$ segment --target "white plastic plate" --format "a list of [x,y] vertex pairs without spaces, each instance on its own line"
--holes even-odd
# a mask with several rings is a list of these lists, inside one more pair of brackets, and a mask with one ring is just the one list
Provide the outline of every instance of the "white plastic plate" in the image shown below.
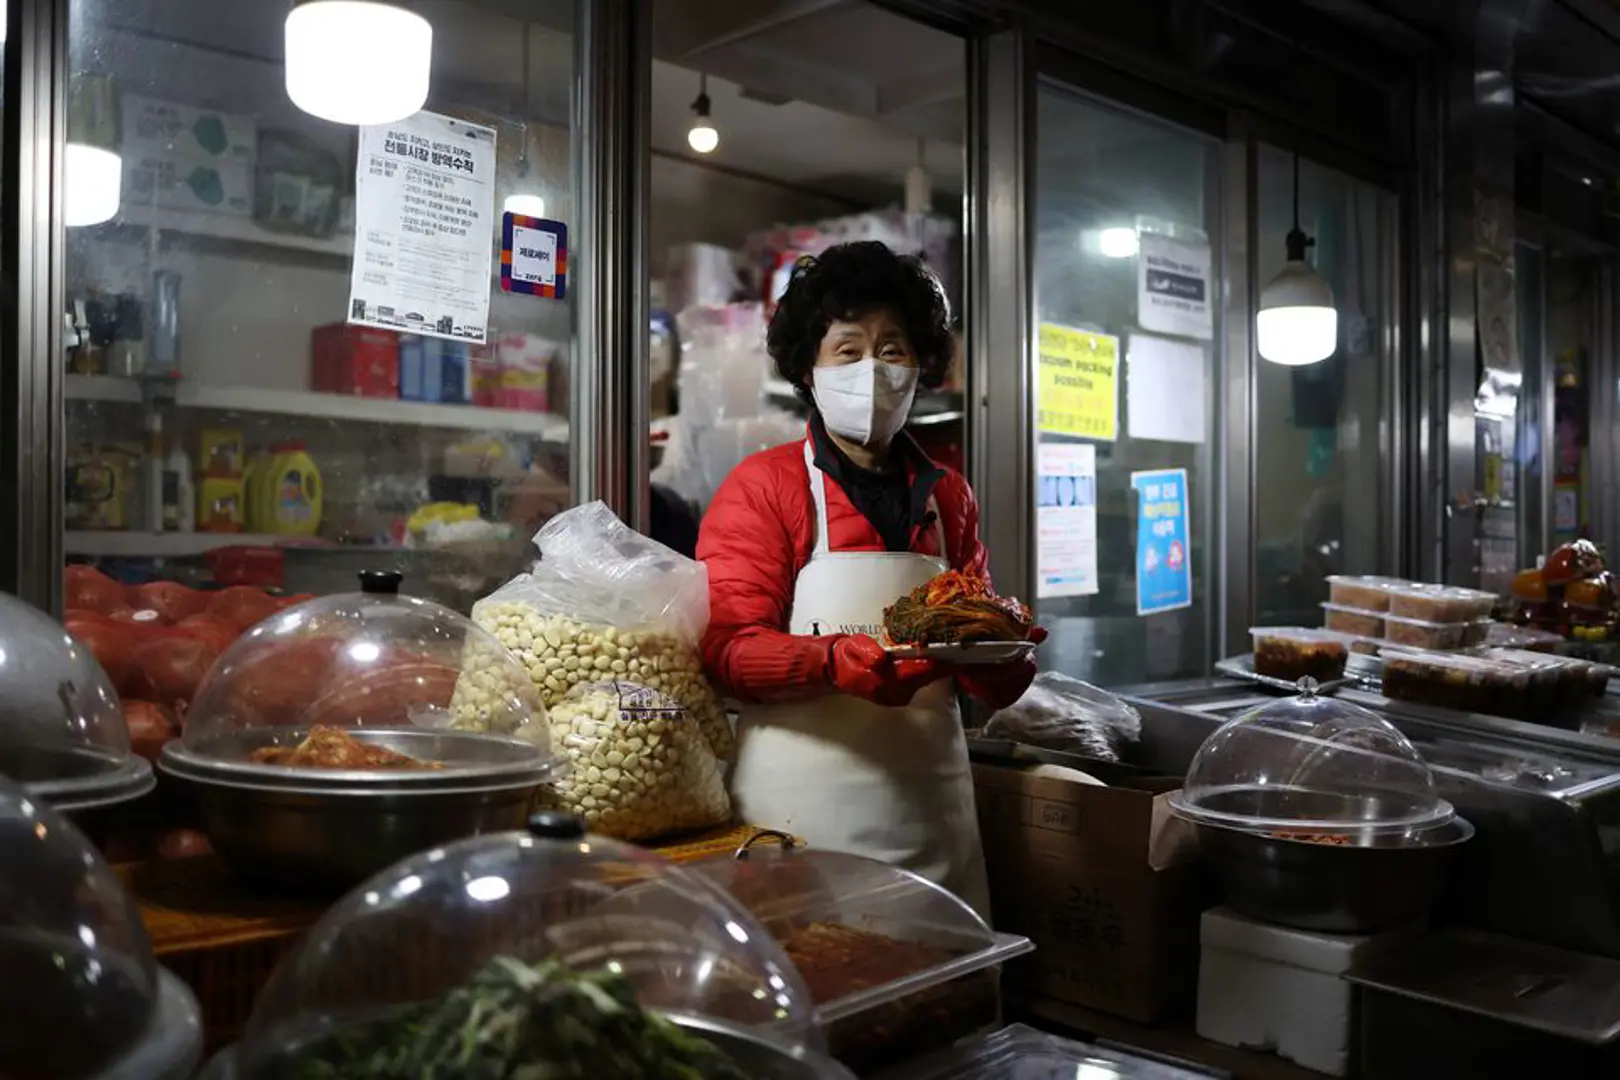
[[894,645],[887,647],[890,654],[898,658],[931,659],[962,665],[993,665],[1017,662],[1033,654],[1037,643],[1030,641],[1000,641],[955,644],[913,645]]

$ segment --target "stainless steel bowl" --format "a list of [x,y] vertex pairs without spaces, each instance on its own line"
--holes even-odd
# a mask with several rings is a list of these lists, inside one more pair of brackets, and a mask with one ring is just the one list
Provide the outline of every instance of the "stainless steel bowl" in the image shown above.
[[428,728],[354,729],[349,732],[358,741],[384,746],[420,760],[441,763],[444,768],[413,770],[336,770],[255,764],[247,758],[261,746],[294,744],[308,734],[300,729],[256,729],[223,732],[197,746],[172,741],[163,751],[160,768],[193,784],[203,829],[215,850],[239,873],[294,888],[327,892],[344,890],[411,854],[472,835],[522,827],[538,787],[558,773],[558,762],[536,746],[518,738]]
[[[683,1028],[708,1040],[727,1054],[748,1075],[756,1080],[855,1080],[854,1074],[833,1059],[761,1032],[702,1016],[667,1013],[670,1019]],[[264,1077],[241,1076],[236,1066],[234,1047],[221,1052],[207,1063],[196,1080],[276,1080],[295,1075],[292,1070],[275,1071]]]
[[1228,904],[1241,913],[1270,924],[1331,933],[1372,933],[1404,925],[1424,916],[1444,887],[1449,866],[1457,847],[1471,837],[1475,829],[1464,819],[1455,816],[1446,824],[1406,833],[1362,833],[1341,844],[1292,839],[1273,833],[1199,824],[1197,830],[1201,853],[1221,878]]

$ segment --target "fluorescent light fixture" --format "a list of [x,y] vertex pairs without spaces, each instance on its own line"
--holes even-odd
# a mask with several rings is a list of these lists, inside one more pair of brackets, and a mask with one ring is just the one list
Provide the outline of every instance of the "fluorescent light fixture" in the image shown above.
[[89,226],[106,222],[116,215],[120,207],[122,164],[120,155],[111,151],[82,143],[68,142],[65,146],[63,173],[64,193],[63,211],[65,224],[70,227]]
[[691,106],[694,118],[686,138],[691,149],[700,154],[712,153],[717,148],[719,141],[719,134],[710,117],[711,102],[706,90],[706,74],[700,74],[700,93]]
[[300,109],[316,117],[341,124],[372,125],[399,121],[421,110],[427,99],[431,75],[432,27],[424,17],[392,4],[368,0],[301,0],[288,15],[285,25],[285,79],[288,96]]
[[545,216],[545,203],[543,197],[535,194],[514,194],[507,197],[504,202],[503,208],[505,212],[528,217],[541,218]]
[[1338,314],[1331,286],[1306,262],[1306,252],[1315,242],[1299,228],[1299,159],[1296,152],[1293,165],[1293,227],[1285,240],[1287,259],[1284,268],[1261,293],[1256,320],[1256,347],[1262,359],[1285,366],[1307,366],[1327,359],[1337,350]]
[[1111,227],[1099,231],[1097,239],[1099,252],[1104,256],[1113,259],[1122,259],[1135,257],[1139,251],[1139,240],[1137,230],[1133,227]]

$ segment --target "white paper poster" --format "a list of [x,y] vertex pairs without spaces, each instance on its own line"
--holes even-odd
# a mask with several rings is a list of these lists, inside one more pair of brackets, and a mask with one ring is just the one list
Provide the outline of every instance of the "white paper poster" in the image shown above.
[[1037,520],[1037,599],[1090,595],[1099,592],[1096,553],[1096,481],[1095,446],[1088,444],[1044,443],[1039,446]]
[[1207,429],[1206,374],[1206,347],[1196,343],[1138,334],[1129,339],[1126,371],[1127,431],[1131,438],[1199,444],[1205,442]]
[[485,342],[493,266],[495,141],[494,129],[423,110],[397,123],[360,127],[356,183],[356,221],[348,322],[465,341]]
[[1145,330],[1209,340],[1213,335],[1211,248],[1207,242],[1177,239],[1159,233],[1143,232],[1139,237],[1137,322]]

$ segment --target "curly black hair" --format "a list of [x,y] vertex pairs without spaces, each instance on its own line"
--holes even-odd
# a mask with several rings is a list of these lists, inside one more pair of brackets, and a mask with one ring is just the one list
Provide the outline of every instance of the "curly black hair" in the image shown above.
[[789,284],[771,319],[767,334],[767,349],[779,374],[808,406],[814,404],[808,381],[824,336],[832,322],[853,319],[877,309],[887,309],[899,323],[919,361],[919,385],[935,389],[945,380],[954,352],[949,305],[938,279],[918,257],[898,255],[880,241],[859,241],[832,246],[817,257],[803,257],[793,269]]

